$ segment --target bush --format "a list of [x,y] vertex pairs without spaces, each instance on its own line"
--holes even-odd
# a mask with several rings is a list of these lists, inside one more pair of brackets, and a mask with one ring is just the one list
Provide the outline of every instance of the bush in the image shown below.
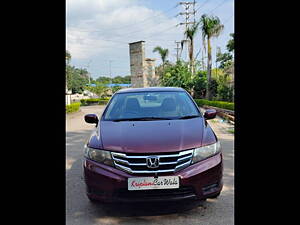
[[78,112],[77,111],[79,110],[81,103],[77,102],[78,103],[74,103],[67,105],[66,106],[66,113]]
[[200,107],[204,105],[205,105],[221,108],[230,110],[234,111],[234,103],[230,102],[218,101],[211,101],[204,99],[194,99],[197,105]]
[[98,104],[98,103],[100,99],[98,98],[93,98],[89,99],[81,99],[80,101],[83,106],[89,105],[92,104]]
[[109,99],[108,100],[106,99],[102,99],[98,101],[100,102],[97,104],[102,105],[106,105],[108,103]]
[[94,98],[90,99],[82,99],[80,100],[81,104],[81,105],[85,106],[95,104],[103,105],[107,104],[110,98]]

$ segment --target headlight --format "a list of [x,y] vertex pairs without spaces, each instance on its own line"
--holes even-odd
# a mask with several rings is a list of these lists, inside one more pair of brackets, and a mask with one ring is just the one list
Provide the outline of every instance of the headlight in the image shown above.
[[219,141],[211,145],[209,145],[194,149],[194,151],[192,163],[195,163],[207,158],[219,152],[220,152],[221,148],[220,146],[220,142]]
[[86,146],[85,147],[85,157],[89,158],[89,159],[102,163],[110,166],[114,166],[114,164],[112,160],[111,153],[108,151],[96,149],[90,148]]

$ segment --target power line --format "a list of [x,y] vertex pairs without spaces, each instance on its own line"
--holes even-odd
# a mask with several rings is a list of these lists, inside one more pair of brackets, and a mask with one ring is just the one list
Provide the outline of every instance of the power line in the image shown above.
[[233,16],[233,14],[225,20],[223,24],[228,23],[226,22],[230,22],[229,21]]
[[[152,16],[145,19],[136,23],[128,25],[122,26],[123,27],[114,28],[106,30],[100,30],[92,29],[94,30],[82,29],[78,29],[84,32],[95,32],[93,33],[103,32],[115,30],[120,30],[124,28],[127,28],[132,26],[136,26],[137,24],[141,24],[148,20],[153,19],[153,17],[156,15],[152,15]],[[168,10],[160,12],[161,11],[157,12],[156,13],[156,14],[160,14],[168,12],[177,7],[175,6],[173,7]]]
[[200,5],[196,10],[196,12],[206,4],[209,0],[204,1],[206,2],[202,2],[204,3]]
[[[114,28],[110,29],[108,31],[112,30],[116,30],[131,27],[129,26],[134,26],[140,23],[140,24],[145,22],[146,21],[147,21],[153,18],[154,15],[152,15],[152,16],[145,19],[136,23],[124,26],[118,28]],[[156,14],[166,13],[174,9],[175,8],[177,7],[175,6],[172,7],[167,10],[160,12],[156,12]],[[104,32],[107,31],[107,30],[104,30]]]
[[[221,2],[219,3],[221,4],[219,4],[214,8],[210,10],[207,14],[210,14],[215,10],[221,6],[227,1],[225,0]],[[204,6],[203,5],[209,1],[210,0],[208,0],[204,2],[196,11],[200,8]]]
[[[183,5],[185,12],[182,12],[177,15],[185,15],[185,22],[180,23],[177,25],[185,25],[185,33],[184,31],[185,35],[187,31],[189,27],[189,24],[195,24],[195,13],[196,15],[195,4],[196,4],[195,0],[192,2],[179,2],[179,5]],[[184,38],[181,42],[182,43],[187,42],[187,36],[186,34]],[[190,15],[193,15],[193,21],[190,21]],[[190,11],[190,6],[192,6],[192,11]],[[188,49],[187,50],[187,58],[188,56]],[[187,47],[188,48],[188,45],[186,45]]]
[[218,8],[226,2],[226,0],[225,0],[222,2],[213,9],[207,13],[209,14]]
[[164,33],[172,29],[177,28],[177,25],[176,25],[174,26],[173,26],[167,29],[165,29],[161,31],[157,31],[152,35],[144,37],[144,39],[157,35],[156,36],[159,34]]
[[[117,36],[119,38],[128,38],[132,37],[132,34],[141,33],[139,32],[143,32],[146,30],[140,29],[133,31],[132,32],[120,35],[116,34],[113,34],[113,36]],[[96,33],[103,32],[98,30],[93,31],[91,30],[89,31],[85,30],[87,31],[82,31],[85,32]],[[148,30],[154,28],[158,27],[157,26],[157,24],[153,25],[155,26],[148,27]],[[160,25],[162,25],[164,23],[170,22],[169,20],[165,20],[165,21],[159,24]],[[110,40],[110,41],[114,41],[114,40]],[[119,40],[115,40],[117,42]],[[120,43],[122,42],[120,41],[119,41]]]
[[176,49],[176,59],[178,62],[179,58],[179,49],[182,49],[179,47],[179,43],[180,45],[181,41],[175,41],[175,44],[178,46],[174,49]]
[[[133,37],[132,34],[134,34],[139,33],[144,31],[143,29],[139,29],[134,31],[133,31],[129,33],[120,35],[115,34],[112,36],[117,36],[119,38],[129,38]],[[96,33],[108,31],[109,30],[82,30],[81,28],[81,31],[85,32]],[[132,24],[127,26],[119,27],[121,28],[126,27],[126,28],[130,26],[136,25],[140,23],[145,22],[145,21],[153,18],[153,16],[152,16],[143,20],[138,23]],[[116,42],[124,43],[125,44],[125,42],[124,42],[117,40],[107,40],[103,39],[101,40]],[[177,5],[173,7],[163,12],[168,12],[172,10],[177,7]],[[160,25],[164,23],[169,22],[169,20],[165,20],[164,22],[159,24]],[[156,26],[151,26],[150,29],[157,27],[157,24],[154,25]],[[109,29],[112,30],[117,30],[117,28],[113,28],[115,29]],[[153,35],[149,36],[152,37]],[[149,31],[149,26],[148,29]],[[160,11],[159,13],[161,13]],[[164,28],[163,30],[165,30]],[[169,28],[168,30],[170,30]],[[157,32],[156,30],[155,32]],[[158,32],[160,32],[159,30]],[[127,44],[127,41],[126,43]]]

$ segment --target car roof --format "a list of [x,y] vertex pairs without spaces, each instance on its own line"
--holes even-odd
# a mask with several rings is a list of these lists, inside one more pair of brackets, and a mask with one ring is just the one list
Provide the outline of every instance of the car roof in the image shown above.
[[128,88],[122,89],[116,92],[117,93],[124,93],[137,92],[141,92],[158,91],[172,91],[179,92],[186,91],[182,88],[176,87],[149,87],[145,88]]

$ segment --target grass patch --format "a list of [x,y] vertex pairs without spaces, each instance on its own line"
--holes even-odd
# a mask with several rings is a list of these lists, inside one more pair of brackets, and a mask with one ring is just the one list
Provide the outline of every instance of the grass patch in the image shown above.
[[68,105],[66,105],[66,113],[68,113],[77,112],[80,108],[81,103],[79,102],[75,102],[77,103],[72,103]]
[[234,128],[231,128],[227,129],[227,132],[233,134],[234,134]]

